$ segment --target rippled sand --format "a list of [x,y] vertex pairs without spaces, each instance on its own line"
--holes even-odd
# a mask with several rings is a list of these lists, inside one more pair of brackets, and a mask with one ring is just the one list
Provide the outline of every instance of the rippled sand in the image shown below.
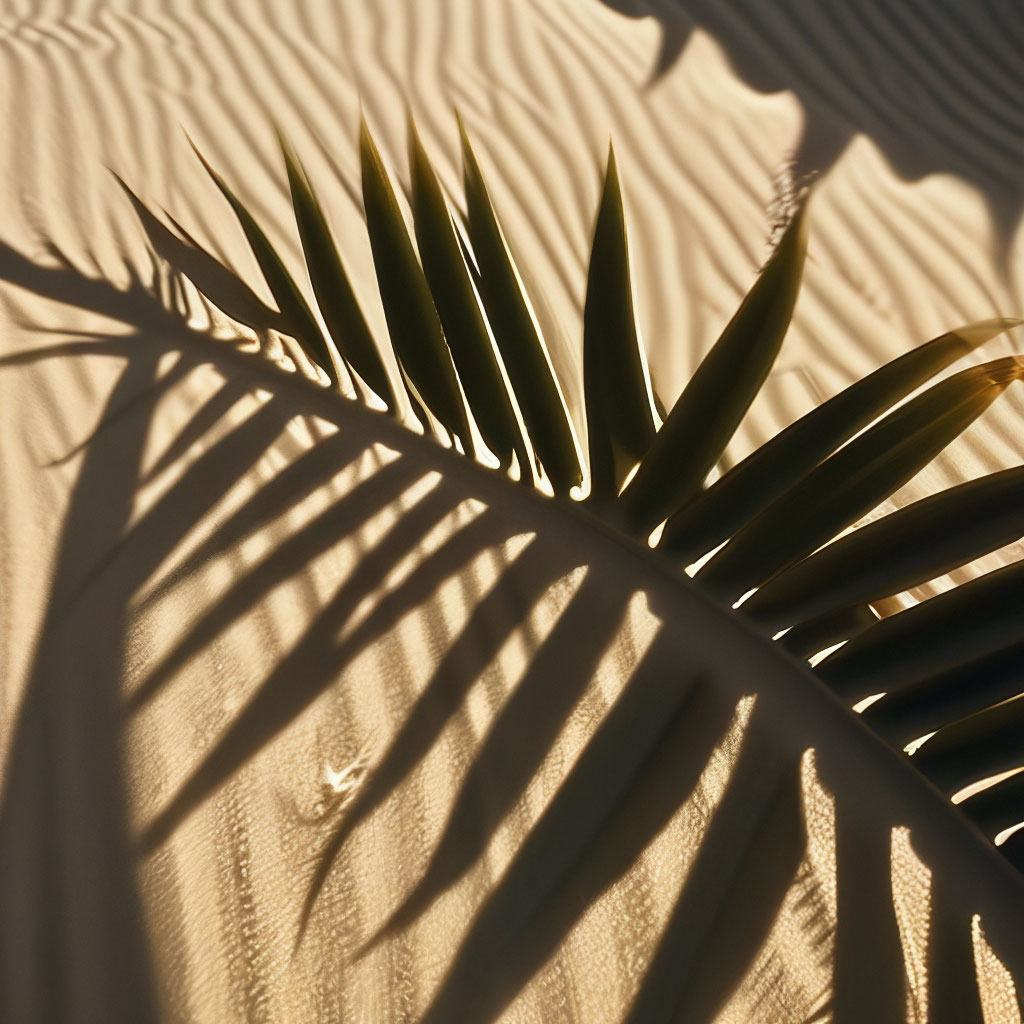
[[[730,461],[883,360],[963,322],[1024,312],[1024,80],[1019,67],[1024,18],[1011,0],[980,5],[871,0],[601,3],[597,0],[209,0],[6,0],[0,15],[0,91],[8,111],[0,151],[0,628],[0,1020],[418,1021],[455,961],[469,981],[504,955],[499,936],[485,935],[481,962],[457,960],[471,923],[648,647],[667,666],[689,640],[640,583],[622,591],[620,567],[593,568],[594,542],[533,535],[540,513],[451,470],[448,459],[358,417],[352,423],[242,359],[209,359],[210,346],[151,297],[145,240],[111,169],[254,281],[259,277],[235,222],[188,147],[187,131],[298,265],[299,253],[273,128],[280,125],[300,152],[326,205],[374,328],[385,330],[362,220],[356,142],[361,109],[399,181],[406,181],[406,104],[448,189],[461,195],[455,106],[462,113],[538,312],[570,407],[581,427],[580,329],[587,256],[608,138],[613,139],[626,193],[639,315],[656,391],[670,404],[765,260],[779,182],[817,170],[806,281],[778,366],[727,454]],[[689,782],[660,820],[630,820],[530,936],[540,961],[506,964],[510,988],[539,972],[507,1010],[507,1021],[620,1021],[634,1000],[738,755],[752,696],[735,680],[709,699],[693,741],[706,759],[658,769]],[[797,789],[810,836],[780,890],[781,915],[751,937],[746,966],[689,992],[729,1020],[808,1021],[830,1001],[834,945],[852,941],[836,921],[836,827],[831,800],[851,791],[803,758]],[[899,502],[1022,459],[1024,393],[1015,388],[894,499]],[[974,928],[989,1022],[1019,1020],[1006,974],[1021,887],[968,843],[962,861],[980,878],[977,905],[995,913],[995,955]],[[893,833],[894,920],[878,948],[901,950],[916,1009],[926,997],[928,872]],[[322,845],[359,798],[366,805],[293,954],[300,909]],[[428,871],[420,918],[364,949]],[[1017,544],[957,573],[957,582],[1024,553]],[[823,740],[789,724],[777,743],[790,753]],[[982,348],[978,361],[1012,352],[1024,343],[1021,329]],[[137,869],[129,834],[148,844]],[[368,785],[383,762],[392,781]],[[698,657],[681,675],[711,672]]]

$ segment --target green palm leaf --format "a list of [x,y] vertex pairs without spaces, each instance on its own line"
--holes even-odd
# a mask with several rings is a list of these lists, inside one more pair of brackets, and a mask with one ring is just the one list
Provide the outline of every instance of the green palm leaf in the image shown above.
[[[246,283],[185,233],[181,238],[166,227],[142,202],[120,176],[112,172],[119,185],[128,198],[155,252],[189,280],[211,303],[232,319],[257,332],[268,330],[286,332],[287,325],[281,314],[264,304]],[[181,230],[172,217],[176,229]]]
[[382,359],[356,298],[343,262],[337,250],[321,206],[296,155],[283,137],[279,138],[286,165],[293,207],[308,271],[316,300],[330,334],[342,357],[376,393],[393,413],[397,410],[397,400]]
[[976,782],[1019,767],[1024,763],[1024,693],[943,728],[927,741],[914,756],[914,765],[941,790],[952,796],[967,783]]
[[609,148],[607,168],[593,239],[584,310],[583,368],[592,499],[606,503],[617,496],[628,471],[644,456],[656,435],[651,388],[644,354],[640,344],[633,301],[623,202],[614,152]]
[[1017,467],[962,484],[904,507],[841,538],[768,581],[742,605],[744,614],[769,632],[853,604],[873,601],[910,589],[1024,536],[1024,468]]
[[[788,630],[778,641],[782,647],[798,658],[807,659],[854,636],[878,620],[878,616],[868,604],[855,604],[841,607],[802,621]],[[761,627],[767,635],[773,635],[776,631]],[[746,617],[744,604],[739,611]]]
[[462,146],[469,238],[479,271],[479,285],[487,316],[536,454],[540,459],[556,494],[565,495],[582,481],[580,456],[570,419],[539,330],[493,207],[483,175],[462,121],[459,117]]
[[921,675],[863,710],[861,718],[892,746],[902,750],[912,741],[989,707],[1011,699],[1024,692],[1024,644],[1011,644],[989,654]]
[[895,691],[950,666],[963,665],[1024,641],[1024,562],[1016,562],[975,579],[885,619],[862,633],[817,665],[818,675],[844,697],[853,700],[882,691]]
[[807,236],[805,200],[795,212],[776,249],[728,325],[688,382],[622,497],[627,522],[638,532],[647,532],[698,493],[708,472],[720,457],[772,367],[787,331],[801,282]]
[[419,399],[450,433],[460,439],[467,454],[473,450],[472,436],[458,381],[437,312],[422,268],[418,260],[381,157],[364,120],[361,125],[360,140],[363,198],[374,265],[392,344],[403,371],[414,387]]
[[731,538],[696,575],[701,584],[721,599],[733,602],[786,566],[807,555],[865,514],[919,471],[976,419],[1022,372],[1022,364],[1015,356],[963,370],[892,412],[814,469]]
[[993,838],[1003,831],[1020,823],[1020,810],[1024,803],[1024,775],[1018,773],[1010,778],[987,789],[969,799],[965,800],[960,806],[964,812],[986,835]]
[[457,372],[476,422],[486,443],[505,467],[514,453],[518,456],[521,476],[532,481],[531,459],[523,440],[512,404],[443,193],[410,116],[408,125],[410,166],[412,173],[412,204],[416,237],[423,267]]
[[296,339],[312,362],[324,371],[334,386],[338,385],[331,344],[324,336],[306,301],[284,263],[254,218],[196,147],[192,144],[197,156],[212,179],[231,206],[244,232],[258,264],[279,307],[287,327],[287,332]]
[[946,333],[889,362],[814,409],[754,451],[668,519],[658,547],[668,555],[687,564],[715,548],[817,464],[879,416],[953,362],[1004,331],[1022,323],[1019,319],[999,318],[970,324]]

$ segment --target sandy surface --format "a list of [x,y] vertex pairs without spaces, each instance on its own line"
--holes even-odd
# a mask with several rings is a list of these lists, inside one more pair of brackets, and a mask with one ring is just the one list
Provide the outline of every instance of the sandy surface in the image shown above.
[[[358,199],[357,127],[361,107],[399,180],[404,180],[406,103],[448,189],[460,194],[455,105],[464,117],[547,334],[569,405],[579,418],[581,296],[604,151],[613,137],[626,192],[642,329],[657,392],[670,403],[766,258],[773,194],[787,167],[819,171],[804,289],[776,371],[729,452],[730,460],[879,362],[962,322],[1024,312],[1024,81],[1018,61],[1024,21],[1013,3],[781,2],[602,3],[598,0],[126,1],[7,0],[0,15],[0,90],[8,115],[0,152],[0,544],[0,770],[6,793],[0,821],[0,1019],[93,1020],[177,1020],[419,1020],[460,946],[468,925],[646,648],[667,630],[639,584],[614,603],[616,569],[585,571],[593,547],[532,542],[532,505],[510,527],[471,478],[449,482],[418,448],[374,441],[375,421],[337,422],[313,399],[238,361],[211,360],[207,325],[169,317],[132,276],[150,279],[142,234],[108,167],[256,281],[242,236],[186,144],[184,128],[297,260],[275,123],[291,136],[325,201],[374,327],[384,331]],[[720,756],[619,884],[584,915],[509,1012],[509,1021],[618,1021],[631,1003],[723,787],[747,705],[727,687],[716,736]],[[836,910],[827,804],[805,766],[801,805],[826,838],[808,844],[785,912],[753,954],[722,1019],[806,1020],[829,999]],[[293,959],[295,925],[317,852],[370,767],[383,761],[416,699],[440,676],[466,685],[419,762],[354,832]],[[492,729],[545,649],[549,671],[569,665],[565,713],[534,773],[510,778]],[[895,500],[1021,461],[1024,394],[1014,389]],[[357,959],[354,955],[410,893],[457,808],[479,807],[495,827],[476,848],[457,828],[441,896],[415,924]],[[896,901],[897,939],[920,993],[920,886]],[[988,1021],[1012,1021],[1005,978],[993,967]],[[826,926],[823,954],[799,913],[809,900]],[[135,885],[129,834],[152,840]],[[992,359],[1024,343],[1020,330],[977,353]],[[1017,545],[959,573],[958,580],[1020,554]],[[792,727],[779,742],[792,754],[815,740]],[[596,652],[573,636],[599,631],[610,643]],[[496,778],[471,772],[482,749]],[[113,752],[123,734],[127,786]]]

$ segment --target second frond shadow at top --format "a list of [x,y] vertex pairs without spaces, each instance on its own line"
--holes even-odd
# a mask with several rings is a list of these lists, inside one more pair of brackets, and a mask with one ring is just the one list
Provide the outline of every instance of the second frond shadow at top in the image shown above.
[[795,161],[797,174],[828,171],[856,135],[868,135],[900,176],[911,182],[932,174],[954,174],[983,194],[991,217],[995,254],[1004,271],[1024,205],[1024,185],[1019,170],[1024,153],[1024,79],[1019,70],[1019,49],[1024,37],[1024,11],[1018,4],[993,2],[967,5],[951,0],[923,4],[912,0],[720,0],[602,0],[606,5],[632,18],[657,18],[662,28],[662,44],[651,78],[656,82],[676,64],[695,29],[711,34],[726,53],[736,73],[751,87],[766,93],[790,90],[798,97],[806,121]]

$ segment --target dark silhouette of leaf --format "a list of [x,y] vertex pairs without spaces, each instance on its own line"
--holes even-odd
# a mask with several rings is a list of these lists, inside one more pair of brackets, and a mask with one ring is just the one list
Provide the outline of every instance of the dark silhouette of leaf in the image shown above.
[[144,482],[152,481],[183,457],[193,445],[200,441],[212,427],[224,418],[244,397],[250,393],[246,382],[235,380],[225,380],[215,393],[196,410],[185,427],[179,432],[157,460],[147,470],[143,478]]
[[1009,357],[964,370],[941,382],[888,415],[815,468],[743,528],[702,567],[695,578],[714,595],[731,603],[784,567],[814,551],[910,479],[975,420],[1022,371],[1017,357]]
[[[300,918],[297,943],[300,943],[319,895],[339,853],[349,836],[398,786],[428,753],[508,634],[493,628],[493,622],[511,607],[519,611],[516,621],[522,621],[558,574],[569,567],[559,565],[533,543],[511,564],[491,591],[477,602],[458,640],[449,648],[369,779],[324,846],[309,885]],[[382,632],[391,625],[385,601],[370,617],[348,642],[359,642],[362,635]]]
[[532,482],[533,475],[530,457],[525,445],[486,324],[456,234],[449,209],[434,171],[426,155],[410,114],[408,126],[414,229],[424,270],[460,382],[484,440],[503,466],[508,466],[515,451],[522,476]]
[[189,280],[211,303],[232,319],[258,332],[270,329],[284,332],[286,325],[281,314],[265,305],[244,281],[205,250],[189,236],[184,240],[169,229],[146,207],[119,175],[111,172],[128,198],[155,252]]
[[910,589],[1024,536],[1024,468],[1016,467],[965,483],[904,507],[841,538],[769,580],[742,605],[743,613],[768,632],[852,604],[874,601]]
[[459,385],[435,306],[381,157],[364,120],[361,124],[360,145],[363,199],[375,269],[392,344],[403,370],[414,385],[420,399],[450,433],[460,438],[465,453],[472,454],[473,440]]
[[911,741],[992,705],[1013,698],[1024,691],[1024,643],[1010,645],[993,653],[919,678],[871,705],[862,712],[861,718],[884,739],[899,750]]
[[324,336],[304,297],[276,251],[252,215],[231,190],[223,179],[212,167],[193,143],[192,148],[208,173],[232,208],[243,230],[263,275],[280,309],[286,325],[285,332],[296,340],[313,363],[325,372],[333,385],[337,387],[338,379],[330,343]]
[[[265,484],[241,507],[220,521],[214,530],[150,592],[138,604],[140,611],[160,599],[181,580],[201,570],[204,565],[221,556],[234,545],[272,523],[274,519],[299,503],[349,465],[358,452],[357,446],[342,433],[324,439],[290,463]],[[172,502],[180,499],[172,491],[167,494]]]
[[833,1024],[861,1024],[870,1020],[885,1021],[906,1019],[907,991],[903,946],[893,904],[892,879],[891,822],[875,805],[838,801],[835,808],[836,922],[832,995],[834,1003]]
[[656,434],[652,393],[643,349],[639,339],[633,300],[624,209],[614,151],[609,147],[607,167],[592,243],[583,317],[583,369],[592,500],[606,504],[617,496],[628,471],[646,454]]
[[986,709],[941,729],[918,750],[913,759],[915,766],[946,794],[951,796],[966,785],[1024,765],[1024,693],[1008,701]]
[[84,579],[76,599],[81,600],[103,575],[119,565],[130,564],[141,585],[181,541],[180,522],[198,520],[210,511],[251,468],[254,461],[278,439],[289,418],[288,412],[272,399],[258,408],[242,423],[204,451],[170,487],[156,504],[148,508],[116,546],[102,553]]
[[639,533],[647,532],[698,493],[708,472],[719,458],[773,366],[790,321],[802,278],[807,236],[806,201],[798,207],[770,259],[723,332],[691,377],[621,498],[627,521]]
[[333,673],[324,670],[335,663],[337,631],[384,576],[419,543],[424,533],[452,511],[455,504],[446,490],[436,488],[411,507],[361,562],[309,626],[305,633],[262,683],[259,689],[162,811],[146,827],[139,841],[142,853],[156,849],[170,834],[263,746],[306,708],[334,680]]
[[331,505],[276,548],[247,573],[240,576],[224,594],[222,600],[180,637],[170,652],[153,668],[128,701],[127,710],[133,714],[155,696],[166,682],[219,635],[244,616],[276,587],[359,527],[383,502],[396,500],[413,481],[400,461],[385,466],[353,488],[343,501]]
[[396,396],[380,354],[355,295],[343,261],[334,243],[326,217],[301,164],[291,147],[283,137],[278,136],[286,166],[292,202],[307,269],[317,303],[331,337],[345,362],[351,366],[394,414],[398,408]]
[[443,833],[421,879],[372,942],[408,926],[441,894],[458,881],[484,851],[491,835],[523,793],[568,716],[591,681],[604,649],[593,641],[593,636],[610,637],[621,627],[629,593],[605,594],[600,606],[594,601],[600,585],[588,575],[531,661],[528,668],[484,740],[473,764],[463,781]]
[[[827,648],[850,638],[878,620],[877,616],[867,604],[841,608],[802,622],[787,631],[778,641],[782,647],[797,657],[807,659]],[[746,605],[742,605],[739,610],[742,615]]]
[[[4,906],[0,931],[0,1013],[5,1021],[44,1022],[103,1020],[157,1024],[162,1016],[156,964],[134,855],[130,821],[131,793],[120,755],[122,738],[118,682],[127,668],[123,638],[131,620],[128,605],[132,581],[109,579],[100,600],[76,606],[67,599],[80,585],[82,569],[117,542],[131,521],[149,431],[159,399],[166,397],[158,376],[159,349],[137,335],[131,339],[134,351],[109,393],[100,417],[114,425],[87,448],[70,491],[50,596],[29,665],[15,730],[4,751],[4,780],[0,801],[0,902]],[[150,399],[140,407],[139,394]]]
[[730,989],[744,972],[768,932],[780,904],[795,875],[806,841],[800,797],[799,767],[758,743],[756,737],[747,737],[720,804],[714,814],[655,955],[624,1024],[685,1019],[691,1007],[694,1021],[712,1021]]
[[482,173],[460,117],[469,240],[480,272],[479,286],[489,323],[509,377],[533,447],[557,495],[565,495],[582,481],[580,457],[570,420],[538,327],[493,208]]
[[941,872],[932,882],[930,897],[930,913],[927,939],[926,964],[929,987],[927,1004],[929,1024],[988,1024],[992,1014],[984,1014],[979,991],[979,979],[972,927],[973,911],[956,898],[962,881]]
[[809,412],[753,452],[667,520],[658,548],[686,564],[715,548],[837,448],[902,399],[954,361],[1004,331],[1022,323],[1019,319],[999,318],[965,325],[923,344],[874,371]]
[[821,662],[816,668],[820,677],[846,699],[856,700],[871,693],[895,690],[945,668],[962,664],[1024,641],[1024,617],[1020,612],[1024,598],[1024,562],[1016,562],[987,574],[880,621]]

